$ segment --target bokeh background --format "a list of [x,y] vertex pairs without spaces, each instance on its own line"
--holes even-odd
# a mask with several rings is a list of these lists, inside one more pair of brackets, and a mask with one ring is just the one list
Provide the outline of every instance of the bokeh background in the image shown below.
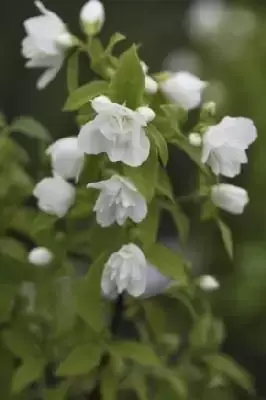
[[[224,217],[233,230],[235,246],[235,259],[233,263],[227,258],[220,242],[219,234],[211,224],[199,224],[196,213],[192,209],[187,210],[193,218],[192,233],[188,251],[198,269],[215,274],[222,282],[221,290],[213,299],[215,311],[224,318],[227,328],[227,339],[224,346],[226,351],[232,355],[255,375],[259,395],[266,397],[265,369],[266,361],[266,152],[266,0],[239,1],[197,0],[106,0],[105,4],[107,17],[101,37],[105,43],[115,30],[127,35],[127,45],[133,42],[141,43],[140,53],[143,60],[149,65],[151,73],[163,70],[187,70],[210,82],[204,100],[214,100],[217,105],[217,119],[224,115],[252,117],[258,129],[259,137],[249,154],[249,165],[234,183],[241,185],[248,189],[251,201],[243,217]],[[0,107],[11,121],[16,115],[31,115],[40,120],[50,131],[54,138],[77,134],[77,129],[73,115],[61,112],[66,97],[65,70],[61,70],[56,80],[43,91],[37,92],[35,87],[38,70],[26,70],[20,52],[20,42],[24,35],[23,20],[36,14],[33,0],[1,0],[0,31]],[[193,166],[176,151],[172,151],[169,166],[169,172],[177,193],[188,187],[194,173]],[[74,34],[79,32],[78,14],[84,0],[44,0],[45,5],[59,14]],[[168,240],[173,241],[173,232],[168,220],[163,220],[161,235]],[[82,83],[93,78],[85,58],[82,62]],[[25,142],[31,153],[33,163],[37,168],[38,154],[34,144]]]

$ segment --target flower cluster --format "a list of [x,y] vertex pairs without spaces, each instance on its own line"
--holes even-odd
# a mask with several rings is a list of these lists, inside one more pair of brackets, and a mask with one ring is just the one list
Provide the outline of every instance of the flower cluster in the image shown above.
[[[93,114],[89,121],[83,124],[77,136],[59,139],[45,150],[51,160],[53,176],[45,178],[37,184],[33,192],[38,201],[39,208],[45,212],[63,218],[75,202],[76,190],[74,184],[78,184],[85,160],[85,156],[104,154],[109,164],[115,165],[111,177],[102,176],[100,181],[87,183],[87,188],[99,190],[99,195],[93,208],[98,225],[105,228],[116,224],[126,229],[131,225],[139,224],[146,219],[149,213],[149,201],[125,172],[125,166],[132,169],[141,168],[150,158],[153,144],[148,130],[157,120],[162,122],[162,115],[158,116],[150,105],[156,103],[151,101],[158,91],[166,103],[187,111],[201,107],[203,92],[208,83],[188,72],[168,73],[164,79],[158,80],[148,74],[148,67],[144,62],[138,60],[138,68],[143,80],[142,88],[144,95],[135,107],[129,107],[126,99],[117,102],[112,96],[112,91],[101,91],[87,100]],[[242,188],[226,183],[217,182],[220,176],[232,178],[240,173],[242,164],[247,163],[246,149],[255,141],[257,134],[253,122],[246,118],[225,117],[219,124],[201,123],[185,138],[187,146],[192,150],[197,150],[202,167],[206,165],[216,183],[209,186],[207,195],[214,205],[234,214],[241,214],[249,200],[247,192]],[[27,66],[48,68],[36,85],[40,88],[45,87],[55,76],[64,61],[67,49],[73,46],[80,46],[80,41],[72,35],[59,17],[54,13],[46,9],[39,1],[36,5],[43,15],[28,19],[24,24],[27,35],[22,44],[22,53],[28,59]],[[115,298],[125,291],[134,297],[144,295],[148,282],[148,275],[158,273],[146,258],[143,249],[131,242],[131,237],[130,242],[111,254],[106,263],[102,278],[101,286],[103,294],[109,298]],[[91,0],[82,7],[80,18],[84,33],[91,38],[99,32],[105,20],[105,12],[102,4],[97,0]],[[29,256],[30,262],[40,265],[49,263],[53,257],[41,247],[33,251]],[[219,288],[219,283],[210,276],[203,276],[198,285],[204,290],[210,291]],[[204,108],[213,118],[215,115],[215,104],[211,103]],[[153,129],[153,140],[159,147],[164,139],[160,138]],[[170,280],[163,276],[165,287],[169,285]],[[111,70],[111,76],[116,72]],[[156,154],[161,152],[157,149]]]

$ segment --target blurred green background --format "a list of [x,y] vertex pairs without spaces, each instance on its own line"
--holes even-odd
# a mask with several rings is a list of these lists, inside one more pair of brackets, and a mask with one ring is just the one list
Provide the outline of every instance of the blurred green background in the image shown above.
[[[140,50],[141,57],[149,65],[151,73],[164,69],[190,71],[211,82],[204,99],[216,101],[218,118],[225,114],[252,118],[258,129],[258,139],[250,152],[250,161],[239,178],[233,182],[248,189],[251,201],[243,217],[225,217],[233,230],[235,245],[235,262],[231,263],[223,251],[218,234],[215,228],[207,224],[202,227],[194,217],[192,240],[190,248],[200,268],[215,274],[221,279],[222,289],[214,299],[215,310],[226,320],[228,335],[224,348],[234,356],[256,375],[259,392],[266,397],[266,386],[264,382],[264,368],[266,364],[266,209],[265,204],[266,182],[266,33],[266,0],[229,1],[221,3],[216,0],[203,1],[193,0],[109,0],[104,2],[106,9],[106,22],[101,36],[105,42],[116,30],[128,36],[127,45],[133,42],[142,43]],[[50,131],[54,138],[78,134],[73,115],[60,112],[66,97],[65,70],[61,70],[57,78],[43,91],[37,92],[35,86],[39,70],[26,70],[20,52],[20,42],[24,35],[22,20],[37,14],[33,0],[1,0],[0,46],[0,107],[10,120],[17,115],[31,115],[40,120]],[[79,31],[78,14],[84,0],[45,0],[46,7],[58,13],[75,34]],[[171,152],[169,172],[177,192],[182,190],[188,180],[193,178],[193,167],[176,152]],[[84,58],[82,62],[82,76],[81,83],[93,77]],[[171,236],[171,228],[166,220],[162,228],[162,236]],[[33,160],[37,160],[36,150],[33,146],[30,150]],[[187,171],[187,176],[181,172],[185,167]]]

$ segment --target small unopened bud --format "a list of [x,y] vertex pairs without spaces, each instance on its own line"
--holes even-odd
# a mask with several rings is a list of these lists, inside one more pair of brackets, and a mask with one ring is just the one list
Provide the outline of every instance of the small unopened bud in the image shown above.
[[103,4],[98,0],[89,0],[82,8],[80,14],[80,18],[84,31],[87,35],[91,36],[95,35],[99,33],[102,27],[105,20],[105,12]]
[[198,133],[190,133],[188,137],[189,141],[190,144],[195,147],[200,147],[202,143],[202,139],[200,134]]
[[217,107],[215,102],[211,101],[206,103],[204,103],[202,109],[202,115],[210,117],[214,117],[216,115]]
[[210,275],[204,275],[199,278],[199,286],[203,291],[210,292],[214,291],[219,289],[220,285],[220,284],[217,279]]
[[53,255],[51,251],[44,247],[37,247],[30,251],[30,252],[28,255],[28,261],[32,264],[38,266],[43,266],[47,265],[52,261],[53,257]]
[[152,121],[155,117],[155,115],[154,111],[150,108],[146,106],[142,106],[137,109],[137,111],[140,115],[144,117],[147,123]]
[[151,94],[155,94],[158,90],[158,84],[154,79],[147,75],[145,77],[145,89],[146,93]]

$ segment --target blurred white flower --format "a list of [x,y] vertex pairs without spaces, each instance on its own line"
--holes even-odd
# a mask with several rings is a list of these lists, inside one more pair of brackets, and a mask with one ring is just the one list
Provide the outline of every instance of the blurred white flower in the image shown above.
[[198,107],[200,104],[203,90],[207,87],[207,83],[201,80],[197,77],[188,72],[179,72],[173,73],[170,77],[160,84],[161,90],[169,100],[173,102],[178,104],[185,109],[188,110]]
[[97,34],[101,29],[104,23],[105,19],[105,10],[103,4],[98,0],[89,0],[88,2],[84,4],[80,12],[80,19],[83,27],[86,34],[91,35]]
[[199,286],[203,291],[210,292],[214,291],[220,288],[220,284],[216,278],[210,275],[204,275],[200,277],[198,283],[199,281]]
[[193,3],[189,10],[188,19],[188,30],[191,36],[195,39],[211,39],[213,34],[217,32],[224,18],[227,11],[227,8],[224,2],[220,0],[198,0]]
[[52,166],[54,173],[59,175],[65,179],[77,179],[83,167],[84,163],[84,154],[78,146],[78,141],[77,137],[66,137],[58,140],[48,147],[46,153],[51,156],[52,162]]
[[216,206],[225,210],[233,214],[242,214],[246,205],[248,204],[249,200],[248,194],[246,190],[242,188],[230,184],[223,183],[212,186],[211,191],[211,197],[212,201]]
[[75,198],[75,188],[58,175],[50,178],[45,178],[36,185],[33,194],[38,200],[38,207],[43,211],[49,214],[58,216],[59,217],[63,217],[67,213],[69,208],[74,204]]
[[189,134],[188,139],[190,144],[195,147],[200,147],[202,143],[202,139],[200,134],[198,133],[193,133],[193,132]]
[[229,117],[225,117],[218,125],[210,126],[207,130],[203,137],[203,143],[202,162],[209,164],[214,174],[219,175],[220,174],[231,178],[239,174],[241,170],[241,164],[248,162],[246,151],[250,145],[254,142],[257,136],[256,128],[252,120],[240,117],[236,118]]
[[137,190],[133,183],[127,179],[117,175],[113,175],[110,179],[94,183],[89,183],[86,187],[102,190],[93,209],[96,213],[96,218],[99,225],[106,227],[111,225],[116,222],[118,225],[122,226],[128,218],[137,223],[141,222],[147,215],[147,204],[145,199]]
[[32,68],[45,68],[46,70],[41,76],[37,82],[37,88],[42,89],[47,86],[48,83],[53,80],[63,63],[66,49],[67,48],[73,45],[73,40],[64,23],[55,13],[48,10],[45,7],[41,2],[37,1],[34,3],[43,15],[31,18],[24,21],[24,25],[27,35],[22,42],[22,55],[28,59],[25,67]]
[[130,244],[124,245],[119,251],[112,254],[105,265],[101,282],[101,288],[104,295],[105,296],[110,299],[114,299],[119,295],[126,291],[132,296],[137,297],[141,296],[145,292],[147,277],[146,259],[144,254],[140,248],[131,242]]
[[147,298],[158,295],[162,293],[169,287],[171,283],[171,279],[170,278],[165,276],[160,273],[157,268],[153,267],[150,263],[146,265],[147,272],[146,287],[145,291],[142,296],[142,297]]
[[28,255],[28,259],[29,263],[30,263],[37,266],[44,266],[50,264],[53,259],[53,254],[51,251],[44,247],[36,247],[30,251]]
[[155,94],[158,90],[158,84],[152,77],[148,75],[148,71],[149,69],[145,62],[141,61],[141,66],[143,71],[145,75],[145,92],[149,94]]
[[78,143],[81,150],[88,154],[92,154],[107,153],[110,161],[114,162],[121,161],[126,164],[133,167],[139,166],[148,158],[150,150],[150,142],[145,132],[144,128],[147,124],[146,118],[141,115],[138,111],[134,111],[122,105],[110,101],[110,99],[104,96],[100,96],[92,100],[91,104],[97,115],[94,120],[89,122],[82,127],[78,136]]

